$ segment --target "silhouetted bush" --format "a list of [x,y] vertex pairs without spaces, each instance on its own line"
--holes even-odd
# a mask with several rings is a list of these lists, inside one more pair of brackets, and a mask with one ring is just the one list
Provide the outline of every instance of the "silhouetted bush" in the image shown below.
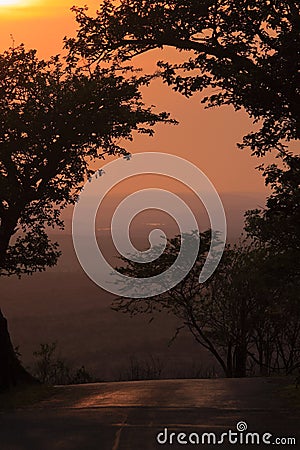
[[84,366],[74,369],[70,366],[66,359],[57,355],[57,342],[41,344],[39,350],[34,352],[33,355],[36,359],[32,370],[34,376],[39,379],[42,383],[52,385],[80,384],[93,382],[93,378]]
[[147,358],[139,359],[135,356],[131,356],[128,367],[123,371],[119,374],[119,381],[127,381],[150,380],[156,380],[162,378],[163,367],[163,363],[159,357],[153,356],[151,353]]

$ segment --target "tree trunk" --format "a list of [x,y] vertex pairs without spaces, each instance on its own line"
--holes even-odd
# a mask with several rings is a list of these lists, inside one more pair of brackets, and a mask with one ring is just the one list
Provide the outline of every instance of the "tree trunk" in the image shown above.
[[22,366],[14,350],[10,337],[7,324],[7,322],[0,309],[0,390],[8,389],[17,385],[31,383],[38,383]]
[[235,364],[234,377],[240,378],[241,377],[246,377],[247,357],[247,345],[244,343],[236,346],[235,353]]
[[225,374],[227,378],[232,378],[233,374],[232,354],[232,344],[230,343],[228,344],[227,353],[227,369]]

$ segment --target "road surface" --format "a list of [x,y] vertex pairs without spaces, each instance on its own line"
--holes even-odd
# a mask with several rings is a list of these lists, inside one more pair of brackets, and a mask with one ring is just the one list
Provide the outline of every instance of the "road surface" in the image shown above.
[[[269,379],[255,378],[256,379],[173,380],[107,383],[60,387],[56,388],[54,397],[33,407],[9,412],[0,412],[0,450],[146,450],[164,448],[171,449],[194,448],[209,449],[216,448],[265,448],[262,438],[274,445],[277,438],[299,438],[299,430],[300,422],[298,413],[286,406],[279,394],[278,385]],[[228,442],[228,435],[221,437],[222,433],[228,433],[232,430],[230,439],[246,439],[247,433],[259,433],[259,437],[249,434],[248,443],[260,439],[260,445],[242,446],[239,440],[235,445]],[[282,442],[287,444],[285,448],[300,448],[284,439],[277,448],[284,448]],[[240,426],[240,432],[235,435],[239,421],[245,423]],[[241,431],[246,423],[247,431]],[[219,444],[212,445],[214,438]],[[203,437],[203,433],[215,433],[208,435]]]

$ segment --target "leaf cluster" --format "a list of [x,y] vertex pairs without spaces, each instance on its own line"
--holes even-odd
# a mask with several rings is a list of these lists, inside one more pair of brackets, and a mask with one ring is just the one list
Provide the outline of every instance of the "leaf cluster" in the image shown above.
[[204,97],[203,102],[209,107],[231,105],[237,110],[244,108],[255,123],[261,121],[260,129],[245,136],[240,148],[249,147],[253,153],[260,156],[272,149],[283,150],[287,141],[299,138],[299,66],[300,22],[298,2],[291,0],[224,0],[193,0],[188,2],[181,0],[123,0],[119,2],[112,0],[105,0],[101,5],[95,17],[89,16],[87,8],[74,8],[79,26],[77,38],[65,40],[71,54],[79,54],[91,61],[116,59],[123,61],[155,48],[171,46],[186,53],[185,61],[180,64],[173,64],[167,61],[159,61],[162,79],[174,89],[188,97],[209,87],[213,89],[212,94]]
[[[157,113],[143,103],[140,88],[149,82],[149,77],[141,76],[127,68],[121,70],[115,66],[108,68],[98,66],[91,68],[74,61],[68,63],[57,55],[48,61],[39,59],[35,50],[27,50],[22,46],[9,49],[0,56],[0,266],[1,274],[14,274],[30,273],[55,264],[59,255],[56,244],[49,243],[45,227],[62,227],[61,210],[76,201],[81,184],[91,173],[89,162],[110,155],[127,155],[125,148],[119,144],[121,140],[132,140],[134,132],[153,134],[153,126],[158,122],[170,122],[166,113]],[[21,232],[14,244],[9,244],[16,231]]]

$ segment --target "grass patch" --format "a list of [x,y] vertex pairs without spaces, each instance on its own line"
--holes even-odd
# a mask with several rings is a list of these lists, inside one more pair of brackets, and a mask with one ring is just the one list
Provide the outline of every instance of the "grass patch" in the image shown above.
[[49,386],[41,385],[28,385],[26,386],[18,387],[10,390],[6,392],[0,393],[0,410],[5,410],[21,408],[32,406],[41,401],[50,398],[54,393],[54,388]]

